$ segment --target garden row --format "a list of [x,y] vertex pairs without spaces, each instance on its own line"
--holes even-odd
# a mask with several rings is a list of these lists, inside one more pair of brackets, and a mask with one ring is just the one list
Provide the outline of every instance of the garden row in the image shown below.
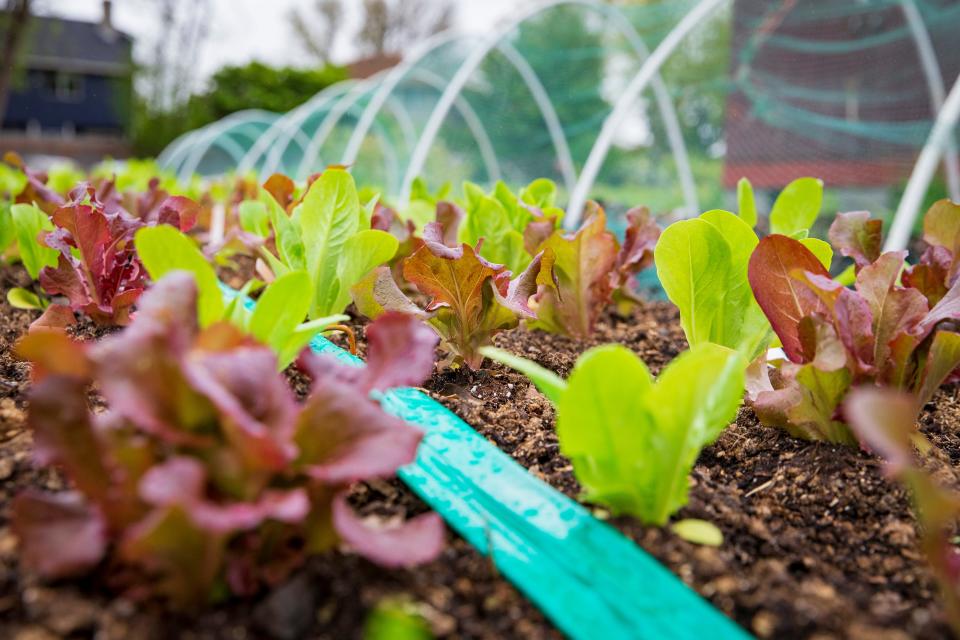
[[[774,204],[762,240],[750,186],[741,183],[738,214],[718,210],[660,229],[646,209],[629,211],[623,242],[609,229],[603,208],[591,204],[578,231],[565,233],[554,185],[540,180],[515,194],[501,183],[490,193],[468,183],[459,198],[418,189],[403,215],[356,188],[348,172],[333,167],[302,185],[274,175],[261,186],[242,178],[218,192],[171,195],[177,186],[155,180],[123,190],[120,178],[99,177],[64,192],[22,166],[9,166],[0,173],[0,248],[29,275],[7,294],[8,302],[37,316],[14,346],[17,357],[32,364],[27,422],[35,460],[63,471],[68,490],[41,491],[42,470],[8,506],[24,569],[46,579],[94,578],[106,592],[179,609],[276,596],[309,562],[327,576],[345,561],[344,546],[418,586],[400,588],[432,602],[432,628],[440,634],[495,635],[523,623],[522,636],[553,632],[459,540],[445,536],[441,522],[390,477],[414,458],[423,433],[383,411],[376,399],[388,388],[421,385],[536,475],[596,509],[747,629],[760,636],[855,635],[895,627],[914,637],[938,637],[960,626],[960,563],[953,542],[959,507],[957,401],[940,385],[953,382],[960,368],[960,207],[941,201],[925,216],[923,256],[911,266],[905,252],[882,253],[881,223],[865,213],[839,214],[830,226],[829,243],[809,236],[823,200],[821,182],[806,178],[789,185]],[[320,334],[340,334],[368,361],[364,369],[349,368],[305,348]],[[672,304],[641,302],[632,288],[635,274],[653,265]],[[433,578],[449,591],[483,593],[484,605],[465,612],[422,589]],[[465,566],[466,586],[438,567],[441,553]],[[853,264],[834,279],[835,250]],[[907,501],[907,490],[917,504],[918,526]],[[221,283],[231,265],[233,293]]]

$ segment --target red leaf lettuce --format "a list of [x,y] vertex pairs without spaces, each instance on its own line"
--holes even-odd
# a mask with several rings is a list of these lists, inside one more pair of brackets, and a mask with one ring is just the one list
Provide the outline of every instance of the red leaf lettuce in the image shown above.
[[781,427],[797,437],[851,443],[855,440],[837,409],[851,386],[871,383],[909,390],[924,404],[960,364],[960,334],[953,330],[952,321],[960,319],[960,285],[953,285],[933,308],[920,290],[897,283],[907,252],[879,253],[879,227],[861,213],[839,214],[829,234],[843,254],[854,258],[858,269],[853,290],[832,280],[815,256],[798,241],[778,234],[762,239],[750,259],[749,279],[754,295],[781,341],[788,358],[771,379],[765,365],[754,367],[748,399],[763,424]]
[[[13,525],[21,540],[24,562],[45,576],[60,577],[87,572],[106,557],[145,579],[130,590],[156,593],[183,607],[208,601],[214,584],[224,579],[234,592],[243,594],[281,579],[308,554],[326,552],[342,541],[383,565],[404,566],[434,558],[443,543],[443,525],[435,514],[424,515],[389,531],[370,529],[346,501],[351,482],[393,475],[398,467],[412,461],[423,433],[381,410],[369,392],[394,386],[416,384],[432,372],[435,335],[412,317],[389,314],[369,327],[369,366],[357,369],[305,351],[300,360],[313,379],[310,392],[301,404],[278,372],[272,351],[225,323],[200,330],[197,323],[197,291],[191,276],[178,271],[161,279],[142,299],[137,317],[125,331],[86,346],[71,341],[61,332],[37,331],[22,340],[17,352],[35,362],[29,417],[40,463],[61,466],[76,489],[61,494],[25,493],[14,502]],[[96,414],[87,408],[87,390],[94,383],[110,409]]]

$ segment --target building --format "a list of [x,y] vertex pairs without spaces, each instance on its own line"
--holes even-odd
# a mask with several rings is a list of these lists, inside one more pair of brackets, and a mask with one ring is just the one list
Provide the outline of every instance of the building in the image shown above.
[[45,156],[66,157],[82,162],[92,162],[105,156],[124,157],[130,153],[127,135],[133,96],[132,38],[114,28],[110,0],[104,0],[102,19],[97,23],[38,16],[30,18],[0,135],[0,149],[16,151],[25,157]]

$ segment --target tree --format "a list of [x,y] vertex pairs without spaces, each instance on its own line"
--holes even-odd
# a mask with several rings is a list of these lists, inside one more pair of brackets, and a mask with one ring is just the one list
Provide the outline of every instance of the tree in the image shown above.
[[211,78],[209,88],[170,108],[161,110],[149,109],[143,100],[139,106],[133,138],[136,152],[141,155],[155,155],[180,134],[198,128],[243,109],[262,109],[279,113],[290,111],[324,88],[347,78],[347,71],[341,67],[329,66],[317,69],[272,68],[256,61],[243,66],[224,67]]
[[[351,41],[358,45],[363,55],[378,56],[402,53],[407,47],[450,27],[453,9],[451,0],[364,0],[362,4],[359,29],[351,37]],[[309,14],[294,10],[291,14],[291,20],[295,34],[306,51],[322,63],[328,62],[342,23],[342,19],[348,2],[355,7],[355,0],[317,0]]]
[[31,7],[31,0],[7,0],[6,6],[0,17],[0,30],[3,34],[2,54],[0,54],[0,95],[0,126],[2,126],[8,103],[10,91],[20,52],[25,40],[25,36],[29,23]]
[[307,52],[319,62],[323,64],[329,64],[334,44],[342,23],[343,8],[338,0],[316,0],[313,6],[320,19],[313,19],[296,9],[291,10],[290,18],[295,34]]
[[200,53],[209,33],[209,26],[211,22],[211,9],[210,0],[151,0],[146,4],[156,12],[158,26],[156,39],[153,44],[150,59],[145,62],[143,71],[140,75],[141,94],[147,97],[153,109],[168,109],[185,101],[195,87],[193,80]]

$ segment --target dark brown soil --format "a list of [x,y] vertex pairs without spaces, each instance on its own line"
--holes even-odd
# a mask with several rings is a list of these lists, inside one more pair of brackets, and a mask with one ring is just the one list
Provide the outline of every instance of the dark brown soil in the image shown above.
[[[884,478],[879,461],[859,450],[796,440],[781,432],[760,426],[750,409],[742,409],[737,422],[703,452],[693,472],[689,504],[675,517],[708,519],[722,529],[725,541],[720,548],[699,547],[680,539],[665,528],[645,527],[630,517],[615,518],[611,523],[672,569],[677,575],[755,635],[765,638],[950,638],[937,597],[936,586],[917,549],[916,523],[905,490]],[[524,377],[497,365],[481,372],[449,371],[435,375],[429,385],[432,394],[539,477],[574,498],[580,490],[568,460],[560,454],[553,423],[554,409]],[[637,352],[655,373],[686,346],[675,309],[666,303],[651,303],[627,320],[609,314],[588,342],[536,332],[515,331],[497,336],[497,345],[567,375],[579,354],[595,345],[618,341]],[[960,488],[956,468],[960,455],[960,397],[955,390],[943,391],[925,409],[920,426],[937,446],[930,462],[953,488]],[[606,517],[604,509],[594,508],[599,516]]]
[[[884,477],[877,459],[853,449],[799,441],[759,425],[750,410],[743,409],[737,421],[701,457],[693,472],[690,502],[676,518],[704,518],[720,527],[726,539],[720,548],[698,547],[680,539],[665,528],[645,527],[629,517],[612,518],[612,523],[753,634],[766,638],[948,638],[933,580],[916,548],[916,523],[905,491]],[[417,604],[437,634],[445,637],[534,638],[559,636],[539,612],[498,576],[492,566],[452,533],[442,559],[414,571],[385,572],[346,552],[315,559],[286,586],[255,601],[228,602],[197,618],[174,617],[155,605],[134,605],[91,584],[41,585],[18,572],[15,543],[6,525],[8,499],[26,485],[60,489],[64,483],[54,471],[30,469],[29,441],[22,422],[27,368],[9,357],[9,346],[33,317],[0,304],[0,437],[0,637],[144,637],[357,637],[367,611],[384,596],[400,594]],[[425,385],[429,392],[543,480],[574,498],[580,491],[569,462],[559,452],[550,404],[521,376],[497,365],[476,373],[464,370],[439,372]],[[497,337],[497,344],[566,376],[580,353],[597,344],[620,342],[637,352],[656,373],[686,346],[673,307],[652,302],[629,318],[606,315],[589,342],[518,329]],[[921,416],[921,428],[936,446],[930,462],[943,480],[960,489],[956,466],[960,461],[960,395],[942,390]],[[362,512],[387,518],[410,517],[427,508],[396,480],[358,486],[351,498]],[[2,286],[24,285],[25,276],[18,270],[6,269]],[[363,355],[362,322],[353,322],[358,331]],[[602,508],[593,507],[598,517],[609,517]],[[292,374],[294,388],[304,382]],[[333,339],[345,347],[342,335]]]
[[[6,292],[13,286],[30,286],[29,278],[19,266],[0,268],[0,639],[41,640],[52,638],[143,639],[192,638],[198,640],[253,638],[359,638],[368,612],[385,598],[402,598],[412,603],[439,637],[472,638],[557,638],[561,637],[535,608],[498,574],[492,564],[456,535],[448,533],[448,545],[439,560],[413,570],[387,571],[345,551],[316,558],[276,591],[252,600],[235,600],[221,604],[198,616],[174,615],[158,603],[134,604],[92,580],[45,585],[19,567],[17,543],[9,528],[10,500],[22,489],[33,486],[56,492],[67,487],[57,470],[35,468],[30,460],[31,438],[25,424],[29,368],[12,357],[11,348],[39,313],[12,309],[6,302]],[[399,481],[356,485],[350,500],[362,514],[387,520],[404,519],[426,511],[427,507]],[[96,339],[106,332],[83,320],[73,331],[79,339]]]

